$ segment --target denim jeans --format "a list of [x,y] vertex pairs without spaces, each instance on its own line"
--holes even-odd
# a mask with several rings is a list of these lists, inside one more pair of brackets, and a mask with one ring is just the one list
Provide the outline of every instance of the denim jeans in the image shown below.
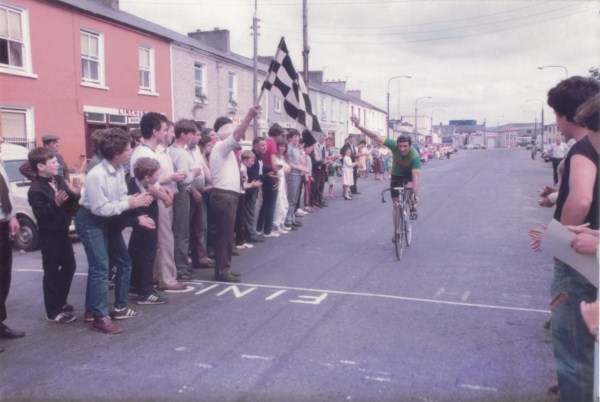
[[108,316],[108,304],[109,298],[108,293],[109,259],[117,269],[115,280],[115,308],[123,308],[127,306],[128,295],[131,270],[131,261],[123,238],[121,225],[111,225],[108,219],[92,214],[86,207],[81,207],[77,213],[75,221],[77,232],[84,247],[88,262],[88,275],[86,295],[86,310],[92,313],[93,317],[103,317]]
[[297,208],[298,194],[300,190],[301,180],[301,176],[298,174],[286,174],[287,190],[287,196],[289,205],[285,221],[286,224],[290,224],[295,221],[295,211]]
[[560,395],[562,401],[592,401],[594,378],[594,338],[589,332],[580,313],[580,305],[581,301],[591,302],[596,300],[597,294],[597,289],[573,268],[559,260],[555,260],[554,273],[551,290],[552,304],[551,326]]

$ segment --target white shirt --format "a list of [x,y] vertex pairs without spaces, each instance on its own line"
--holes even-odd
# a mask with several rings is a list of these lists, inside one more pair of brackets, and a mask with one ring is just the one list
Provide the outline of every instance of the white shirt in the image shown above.
[[561,142],[561,144],[557,145],[556,143],[552,145],[551,149],[551,153],[552,157],[557,158],[564,158],[569,150],[569,146],[566,144]]
[[102,160],[102,162],[94,167],[86,176],[86,187],[80,202],[81,205],[87,208],[95,215],[107,217],[118,215],[129,209],[127,189],[124,170],[121,165],[116,169],[106,160]]
[[164,182],[164,180],[174,174],[173,164],[171,159],[165,147],[159,144],[156,149],[156,157],[160,164],[159,175],[159,182],[163,182],[162,186],[166,187],[171,190],[174,194],[178,194],[177,184],[173,181]]
[[239,193],[241,192],[240,169],[235,155],[233,151],[239,147],[239,142],[231,135],[226,139],[216,142],[210,155],[210,164],[214,188],[232,191]]

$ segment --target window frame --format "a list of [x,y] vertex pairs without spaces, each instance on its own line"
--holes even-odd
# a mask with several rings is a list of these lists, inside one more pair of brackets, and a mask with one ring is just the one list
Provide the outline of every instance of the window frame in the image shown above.
[[[33,74],[30,34],[29,13],[27,9],[14,6],[6,3],[0,2],[0,9],[6,10],[8,22],[8,12],[19,14],[21,29],[21,38],[19,42],[21,45],[21,60],[24,65],[20,66],[9,64],[0,63],[0,73],[22,76],[32,78],[38,78],[37,74]],[[10,32],[7,37],[1,37],[9,42]]]
[[[139,89],[138,94],[143,95],[152,95],[157,96],[155,82],[156,69],[155,62],[155,49],[151,46],[145,45],[141,45],[138,47],[139,75],[140,81],[142,72],[148,72],[148,86],[144,87],[141,82],[139,82]],[[141,60],[141,56],[140,52],[147,51],[148,53],[148,67],[142,66]]]
[[233,72],[228,72],[228,107],[233,109],[237,109],[239,105],[238,106],[237,74]]
[[[25,135],[22,139],[24,141],[14,141],[14,139],[21,139],[20,137],[11,137],[6,135],[6,132],[3,136],[7,143],[15,143],[25,145],[30,149],[35,146],[35,132],[33,111],[33,107],[26,107],[6,105],[2,105],[0,108],[0,122],[2,119],[2,115],[5,113],[13,113],[20,114],[24,115],[25,129]],[[5,129],[2,130],[5,132]]]
[[[105,68],[104,45],[104,33],[82,27],[80,30],[80,49],[81,71],[81,85],[89,87],[107,90],[105,79]],[[98,42],[97,47],[98,47],[97,62],[98,66],[97,68],[98,78],[96,79],[85,77],[84,74],[83,63],[84,59],[83,48],[81,38],[82,35],[87,35],[89,37],[96,37]],[[94,60],[87,58],[84,60],[89,60],[93,62]]]
[[[206,86],[206,64],[198,62],[194,62],[194,102],[201,104],[208,104],[208,92]],[[196,75],[197,71],[200,71],[200,81],[196,80]],[[197,88],[200,88],[200,93],[204,98],[197,96]]]

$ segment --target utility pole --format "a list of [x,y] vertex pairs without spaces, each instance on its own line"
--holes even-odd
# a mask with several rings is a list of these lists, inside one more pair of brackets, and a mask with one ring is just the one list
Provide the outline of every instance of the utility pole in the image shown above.
[[[254,46],[253,61],[253,103],[257,100],[258,94],[258,73],[257,69],[258,57],[258,29],[257,6],[257,0],[255,0],[255,7],[253,21],[253,42]],[[258,138],[258,118],[256,115],[253,120],[253,138]]]
[[308,29],[307,6],[307,0],[303,0],[303,53],[302,51],[303,57],[303,63],[304,79],[307,90],[309,85],[309,56],[310,48],[308,44]]

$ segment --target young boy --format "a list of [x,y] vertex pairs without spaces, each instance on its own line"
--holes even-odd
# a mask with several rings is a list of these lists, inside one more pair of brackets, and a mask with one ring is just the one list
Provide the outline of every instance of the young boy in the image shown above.
[[[153,278],[153,269],[158,239],[157,226],[159,212],[157,199],[153,199],[150,205],[137,208],[130,210],[131,217],[130,221],[133,228],[130,238],[128,249],[132,264],[131,285],[138,290],[137,304],[166,304],[169,300],[161,295],[154,289]],[[155,159],[147,157],[139,157],[133,167],[133,174],[128,183],[128,191],[129,195],[140,194],[149,194],[151,186],[156,186],[158,182],[160,163]]]
[[28,192],[28,201],[31,206],[39,228],[41,247],[42,263],[44,272],[43,281],[44,304],[48,321],[58,323],[67,323],[75,321],[76,317],[73,313],[73,306],[67,303],[68,295],[76,267],[73,249],[69,236],[69,225],[78,208],[78,201],[80,197],[81,182],[75,178],[72,183],[67,183],[63,177],[58,175],[59,165],[56,155],[49,148],[35,148],[28,155],[29,164],[35,176]]
[[109,334],[117,334],[123,330],[111,321],[108,310],[109,294],[108,296],[109,254],[112,263],[116,266],[114,311],[112,315],[115,320],[120,320],[137,317],[141,314],[127,306],[131,267],[131,261],[122,235],[123,225],[122,213],[130,209],[151,205],[152,197],[148,194],[127,195],[127,189],[124,170],[122,166],[131,156],[130,136],[119,128],[104,129],[98,141],[98,150],[103,159],[86,175],[86,190],[81,200],[75,221],[77,232],[84,247],[88,262],[88,277],[86,295],[86,313],[85,320],[91,319],[96,330]]

